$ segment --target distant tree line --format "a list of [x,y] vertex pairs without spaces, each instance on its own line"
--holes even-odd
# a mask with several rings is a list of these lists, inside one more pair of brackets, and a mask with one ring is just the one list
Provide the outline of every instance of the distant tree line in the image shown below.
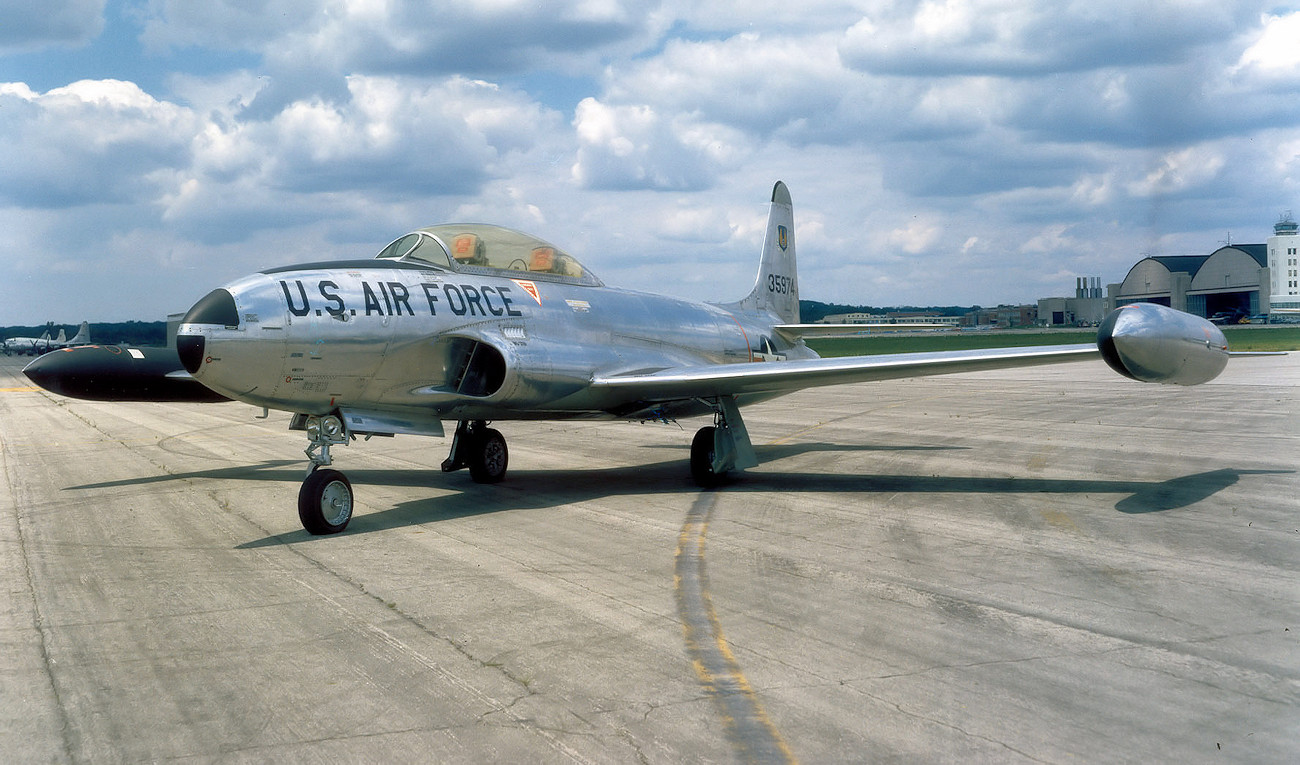
[[970,312],[980,310],[981,306],[904,306],[876,307],[859,305],[832,304],[800,299],[800,321],[807,323],[817,322],[827,316],[852,313],[883,314],[898,312],[926,312],[944,316],[963,316]]
[[[99,344],[114,344],[140,346],[164,346],[166,342],[166,321],[143,322],[139,321],[116,322],[90,323],[90,333],[92,342]],[[39,337],[48,330],[51,337],[57,337],[59,330],[64,329],[67,338],[71,339],[78,331],[80,324],[52,324],[29,326],[9,326],[0,328],[0,332],[4,338],[19,337]]]

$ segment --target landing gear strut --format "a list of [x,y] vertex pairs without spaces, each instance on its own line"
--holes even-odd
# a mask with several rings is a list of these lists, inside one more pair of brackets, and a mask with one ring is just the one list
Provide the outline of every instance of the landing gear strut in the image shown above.
[[756,467],[759,463],[737,405],[733,396],[724,396],[705,402],[714,408],[714,426],[701,428],[692,441],[690,464],[691,475],[696,484],[703,488],[712,488],[722,481],[729,470]]
[[330,447],[348,442],[347,432],[339,416],[306,416],[304,425],[311,442],[305,452],[310,462],[307,476],[300,488],[298,499],[299,518],[304,528],[314,536],[343,532],[352,516],[353,510],[353,494],[350,482],[342,472],[330,469],[320,470],[332,463]]
[[482,484],[498,483],[505,477],[508,461],[508,451],[505,440],[500,432],[487,426],[487,422],[482,420],[460,420],[455,432],[449,457],[442,463],[441,468],[444,472],[451,472],[468,467],[473,481]]

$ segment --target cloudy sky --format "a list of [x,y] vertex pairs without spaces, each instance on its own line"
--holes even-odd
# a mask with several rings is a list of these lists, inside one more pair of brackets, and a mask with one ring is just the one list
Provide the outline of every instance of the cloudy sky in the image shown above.
[[841,303],[994,305],[1072,293],[1077,274],[1117,282],[1143,254],[1207,254],[1224,241],[1263,242],[1281,212],[1300,209],[1300,6],[1227,0],[1039,2],[1003,0],[853,1],[457,0],[0,0],[0,325],[153,319],[185,309],[213,287],[259,268],[310,260],[367,257],[410,228],[453,220],[497,223],[537,233],[578,256],[608,284],[706,299],[737,299],[751,285],[771,185],[786,180],[795,200],[802,297]]

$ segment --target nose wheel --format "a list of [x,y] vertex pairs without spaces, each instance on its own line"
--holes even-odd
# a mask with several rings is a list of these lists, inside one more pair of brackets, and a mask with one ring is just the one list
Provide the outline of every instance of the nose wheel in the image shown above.
[[298,500],[299,517],[304,528],[313,535],[335,534],[344,530],[353,515],[353,494],[350,482],[343,473],[332,469],[320,469],[312,472],[301,485]]
[[347,443],[349,436],[340,418],[334,415],[304,417],[302,429],[307,431],[310,443],[306,453],[309,460],[308,473],[300,488],[298,499],[298,509],[300,520],[305,530],[314,535],[337,534],[345,529],[353,515],[354,499],[351,483],[341,471],[325,468],[332,463],[330,447]]

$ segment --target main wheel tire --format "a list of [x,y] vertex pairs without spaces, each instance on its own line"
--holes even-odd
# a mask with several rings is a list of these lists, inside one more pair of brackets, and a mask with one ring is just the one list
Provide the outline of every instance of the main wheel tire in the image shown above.
[[343,473],[330,469],[319,469],[310,474],[301,486],[298,499],[299,518],[304,528],[313,535],[326,535],[343,531],[351,519],[353,511],[353,492],[349,481]]
[[691,476],[695,483],[702,488],[712,488],[718,484],[723,476],[713,471],[713,462],[715,455],[715,427],[710,426],[702,428],[697,432],[692,441],[690,463]]
[[508,451],[505,439],[499,431],[488,428],[476,434],[469,458],[469,470],[473,481],[482,484],[493,484],[501,481],[505,475],[508,463]]

